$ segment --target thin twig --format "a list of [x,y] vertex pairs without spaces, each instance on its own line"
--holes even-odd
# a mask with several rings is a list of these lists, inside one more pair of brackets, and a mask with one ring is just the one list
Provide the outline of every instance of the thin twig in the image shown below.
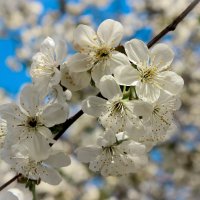
[[1,186],[0,187],[0,192],[2,190],[12,183],[16,180],[22,175],[20,174],[18,174],[11,179]]
[[62,124],[62,128],[59,132],[54,138],[54,140],[58,140],[64,133],[77,119],[82,116],[83,112],[82,110],[79,110],[77,113],[70,118],[66,120],[66,122]]
[[151,47],[164,36],[169,32],[174,31],[179,23],[186,17],[188,13],[192,11],[196,5],[200,2],[200,0],[194,0],[179,16],[175,18],[171,24],[170,24],[165,28],[150,41],[147,45],[149,48]]

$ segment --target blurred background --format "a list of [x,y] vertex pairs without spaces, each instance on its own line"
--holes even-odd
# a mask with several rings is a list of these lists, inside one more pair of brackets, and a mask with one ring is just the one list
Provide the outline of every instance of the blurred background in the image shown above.
[[[175,122],[171,136],[168,141],[154,148],[149,154],[149,166],[135,174],[125,177],[116,178],[112,177],[104,178],[88,170],[87,166],[78,162],[73,152],[79,146],[95,143],[96,136],[103,132],[95,119],[86,115],[82,116],[70,129],[62,140],[57,143],[58,148],[63,148],[70,153],[72,160],[72,165],[59,171],[65,178],[59,186],[52,186],[42,183],[37,188],[39,200],[189,200],[200,200],[200,194],[200,81],[200,4],[178,26],[176,30],[166,35],[162,40],[174,49],[176,57],[172,65],[173,69],[184,78],[185,84],[181,97],[182,101],[182,108],[176,113]],[[39,49],[41,43],[47,36],[64,39],[68,48],[68,55],[75,53],[72,45],[73,31],[79,23],[90,25],[95,28],[105,19],[110,18],[120,21],[124,27],[125,33],[123,42],[133,38],[137,38],[147,42],[174,19],[180,12],[188,6],[191,0],[109,0],[0,0],[0,103],[2,104],[16,99],[22,85],[31,81],[29,73],[32,57]],[[95,91],[91,86],[82,91],[73,93],[73,98],[71,103],[72,113],[79,108],[80,101]],[[0,185],[12,177],[13,173],[6,164],[0,161]],[[22,188],[25,186],[15,182],[10,187]],[[26,200],[31,199],[29,192],[23,189]]]

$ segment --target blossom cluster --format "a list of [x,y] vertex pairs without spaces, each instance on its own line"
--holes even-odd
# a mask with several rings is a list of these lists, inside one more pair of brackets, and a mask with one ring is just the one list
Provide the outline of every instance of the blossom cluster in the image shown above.
[[25,85],[20,94],[19,104],[13,103],[5,104],[0,106],[1,127],[0,131],[1,157],[18,173],[31,180],[41,180],[54,185],[61,181],[61,177],[55,169],[70,165],[70,157],[63,151],[54,150],[55,136],[54,126],[64,124],[69,117],[69,102],[74,92],[86,88],[91,85],[100,91],[98,95],[88,97],[82,101],[82,108],[83,112],[98,119],[104,130],[104,134],[98,137],[96,144],[78,148],[76,152],[78,159],[85,163],[89,163],[89,168],[95,172],[99,172],[104,176],[118,176],[136,172],[148,164],[148,152],[155,144],[165,141],[173,122],[173,114],[180,106],[179,95],[184,83],[182,78],[170,69],[175,53],[165,44],[157,44],[150,51],[145,43],[137,39],[132,39],[124,44],[125,53],[118,50],[123,37],[124,29],[121,23],[110,19],[102,22],[96,31],[86,25],[80,25],[75,29],[73,44],[78,53],[67,58],[67,50],[64,41],[60,40],[56,41],[48,36],[41,44],[40,51],[33,56],[30,72],[33,83]]

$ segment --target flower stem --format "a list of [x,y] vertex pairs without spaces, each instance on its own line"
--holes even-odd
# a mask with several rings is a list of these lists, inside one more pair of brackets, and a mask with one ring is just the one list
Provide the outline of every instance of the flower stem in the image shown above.
[[31,190],[33,197],[33,199],[31,200],[37,200],[36,189],[36,184],[34,183],[32,183],[30,190]]

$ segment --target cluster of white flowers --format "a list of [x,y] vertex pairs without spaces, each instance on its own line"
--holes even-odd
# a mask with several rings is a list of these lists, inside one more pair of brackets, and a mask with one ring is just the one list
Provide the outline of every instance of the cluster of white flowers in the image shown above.
[[117,50],[123,37],[123,27],[119,22],[109,19],[101,23],[96,32],[90,27],[85,25],[79,25],[74,32],[74,47],[78,52],[65,61],[67,51],[63,41],[55,41],[48,36],[41,45],[40,51],[33,56],[33,61],[30,72],[34,83],[25,85],[20,94],[19,105],[11,103],[0,106],[1,126],[0,130],[1,154],[2,159],[9,163],[16,172],[32,180],[41,180],[51,184],[57,184],[62,180],[54,168],[70,165],[70,158],[63,152],[57,151],[51,146],[55,142],[52,130],[53,126],[65,123],[69,115],[69,106],[67,102],[71,97],[71,92],[83,89],[91,84],[99,90],[102,95],[90,96],[82,102],[82,110],[87,114],[97,117],[105,130],[104,134],[97,139],[97,145],[77,148],[76,152],[79,160],[85,163],[89,163],[89,167],[92,171],[99,172],[104,176],[117,176],[136,172],[147,164],[148,151],[159,142],[164,141],[173,120],[173,114],[180,106],[179,94],[183,86],[183,79],[170,69],[174,55],[172,50],[165,44],[158,44],[149,51],[147,47],[142,41],[134,39],[125,43],[125,54]]

